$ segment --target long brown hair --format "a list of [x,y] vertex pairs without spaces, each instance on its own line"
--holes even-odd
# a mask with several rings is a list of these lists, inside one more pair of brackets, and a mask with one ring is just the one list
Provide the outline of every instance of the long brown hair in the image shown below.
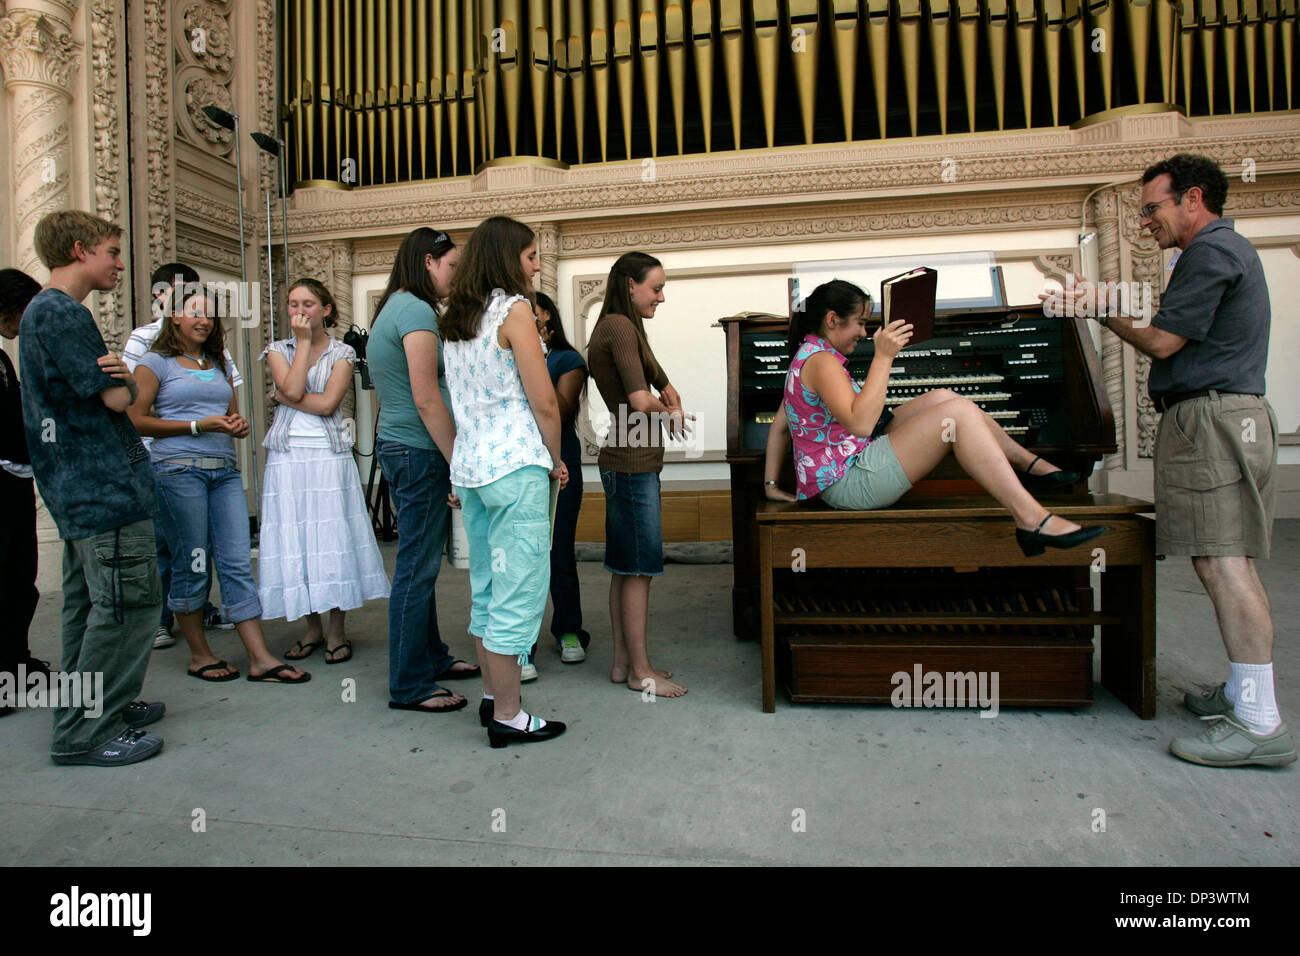
[[[202,352],[222,374],[228,377],[224,356],[224,329],[214,301],[205,293],[198,293],[186,300],[185,304],[197,297],[203,297],[208,316],[212,319],[212,328],[202,346]],[[172,311],[168,310],[164,314],[160,331],[150,350],[166,356],[173,356],[185,354]]]
[[468,341],[476,338],[479,323],[492,291],[501,287],[507,294],[524,295],[532,306],[534,293],[524,273],[520,258],[524,250],[535,241],[535,235],[527,225],[507,217],[496,216],[483,221],[469,237],[452,279],[446,310],[438,320],[439,334],[444,341]]
[[439,261],[456,246],[447,233],[428,227],[418,227],[405,237],[398,249],[386,288],[378,302],[372,322],[376,319],[391,296],[398,291],[405,291],[414,295],[436,310],[440,304],[439,299],[425,263],[426,256],[432,256],[435,261]]
[[603,303],[596,324],[611,314],[625,316],[633,323],[642,339],[646,338],[643,319],[632,301],[628,280],[641,284],[653,268],[662,267],[661,261],[652,256],[639,252],[629,252],[619,257],[611,268],[607,278]]

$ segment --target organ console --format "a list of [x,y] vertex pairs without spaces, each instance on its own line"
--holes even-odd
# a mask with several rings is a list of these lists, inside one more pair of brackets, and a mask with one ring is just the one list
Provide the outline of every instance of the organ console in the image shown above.
[[[950,388],[977,403],[1022,444],[1060,466],[1088,477],[1101,457],[1116,450],[1114,419],[1102,380],[1100,363],[1082,318],[1047,318],[1039,305],[937,311],[933,339],[900,353],[894,363],[886,401],[891,407],[934,388]],[[728,378],[727,460],[730,466],[735,570],[733,593],[733,627],[738,637],[754,637],[758,628],[757,539],[756,510],[764,500],[763,471],[768,430],[779,405],[789,360],[787,348],[788,317],[747,313],[722,319],[726,339]],[[979,493],[978,489],[951,456],[908,494],[915,498]],[[849,358],[848,369],[857,381],[865,377],[875,349],[870,337]],[[781,486],[794,489],[792,457],[787,453]]]

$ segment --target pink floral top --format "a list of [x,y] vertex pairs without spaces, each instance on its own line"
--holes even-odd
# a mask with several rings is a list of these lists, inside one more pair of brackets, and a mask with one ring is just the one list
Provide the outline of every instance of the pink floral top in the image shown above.
[[[804,499],[815,497],[842,477],[856,455],[871,442],[871,438],[858,438],[836,421],[819,395],[805,388],[801,380],[802,368],[808,358],[819,351],[829,351],[844,368],[848,358],[840,353],[825,339],[810,333],[799,347],[792,361],[785,383],[784,405],[791,432],[797,483],[797,498]],[[849,379],[855,393],[860,390],[845,368],[844,373]]]

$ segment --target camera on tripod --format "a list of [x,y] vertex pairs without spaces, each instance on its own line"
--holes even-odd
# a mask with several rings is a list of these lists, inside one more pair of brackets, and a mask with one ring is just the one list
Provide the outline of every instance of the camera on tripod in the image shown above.
[[366,352],[369,336],[367,332],[353,324],[344,335],[342,341],[353,349],[357,358],[355,369],[361,375],[361,385],[363,389],[374,390],[366,359]]

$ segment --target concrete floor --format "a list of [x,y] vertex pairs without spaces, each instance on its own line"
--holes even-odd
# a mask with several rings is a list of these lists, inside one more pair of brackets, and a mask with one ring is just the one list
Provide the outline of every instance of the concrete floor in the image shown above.
[[[1185,559],[1159,564],[1159,707],[1157,720],[1143,722],[1098,686],[1096,706],[1077,710],[1004,710],[993,720],[976,712],[779,703],[775,716],[760,713],[758,647],[731,637],[728,565],[672,565],[652,590],[652,655],[692,689],[683,700],[649,702],[608,682],[607,576],[597,562],[580,565],[593,648],[585,664],[565,667],[547,647],[540,657],[541,679],[523,689],[531,710],[569,722],[569,734],[552,744],[492,751],[476,721],[477,684],[453,684],[472,698],[471,707],[452,715],[427,716],[387,710],[386,601],[348,615],[357,655],[348,665],[326,667],[319,652],[307,663],[315,678],[304,687],[202,683],[186,678],[184,646],[154,652],[145,698],[166,701],[165,751],[155,759],[121,769],[55,767],[48,759],[49,715],[26,710],[0,721],[5,770],[0,798],[0,863],[57,865],[386,864],[900,864],[1275,865],[1300,863],[1300,769],[1217,770],[1185,764],[1165,752],[1169,737],[1197,731],[1198,722],[1179,705],[1183,690],[1223,680],[1227,669],[1211,608]],[[1273,559],[1260,567],[1275,608],[1280,704],[1291,725],[1300,729],[1300,520],[1277,522]],[[58,659],[57,544],[42,549],[44,592],[31,637],[36,656]],[[438,588],[443,630],[460,656],[467,657],[467,573],[444,567]],[[243,669],[246,661],[233,632],[209,632],[216,650]],[[267,635],[277,651],[291,646],[299,627],[271,621]],[[344,679],[356,679],[356,703],[343,702]],[[1098,808],[1105,812],[1105,832],[1093,832]],[[198,810],[207,828],[195,833]]]

